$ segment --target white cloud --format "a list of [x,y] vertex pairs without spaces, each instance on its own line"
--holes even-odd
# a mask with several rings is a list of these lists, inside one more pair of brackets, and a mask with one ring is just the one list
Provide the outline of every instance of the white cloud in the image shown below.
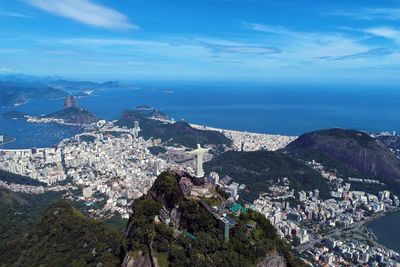
[[263,24],[255,23],[245,23],[245,27],[250,29],[256,31],[262,32],[275,34],[282,35],[297,35],[297,33],[285,27],[279,26],[272,26]]
[[102,28],[122,30],[135,29],[137,26],[129,22],[127,16],[117,11],[107,7],[93,3],[88,0],[25,0],[30,4],[36,7],[53,14],[69,18],[80,22],[89,25]]
[[17,72],[13,69],[5,67],[1,67],[0,65],[0,73],[14,73]]
[[25,18],[32,18],[32,16],[26,15],[21,13],[8,11],[0,11],[0,16],[7,17]]
[[304,60],[311,60],[317,57],[332,56],[340,56],[344,54],[353,54],[362,52],[369,49],[366,45],[361,44],[362,38],[353,35],[349,36],[342,33],[332,32],[312,32],[298,31],[280,26],[275,26],[253,23],[246,23],[245,27],[254,31],[261,32],[266,34],[265,38],[274,45],[279,48],[287,55],[294,59],[298,58]]
[[364,30],[364,32],[380,37],[381,37],[392,40],[396,42],[400,43],[400,31],[390,27],[375,27],[373,28],[369,28]]
[[280,49],[262,44],[254,42],[254,43],[233,41],[224,39],[208,38],[194,38],[195,43],[206,48],[212,52],[216,54],[231,54],[258,55],[277,54],[281,52]]
[[72,45],[95,46],[105,47],[108,46],[164,46],[169,46],[169,44],[165,42],[151,41],[132,39],[108,38],[70,38],[68,39],[62,39],[61,42],[67,44]]
[[43,44],[61,45],[63,48],[66,44],[68,46],[64,48],[72,49],[72,47],[81,51],[85,51],[84,54],[91,54],[116,56],[148,58],[161,60],[167,58],[171,60],[185,59],[186,60],[197,57],[204,60],[209,54],[208,49],[190,40],[181,37],[171,38],[167,40],[145,40],[125,38],[78,38],[56,39],[47,39],[43,41]]
[[339,16],[350,17],[355,19],[364,20],[394,20],[392,21],[400,20],[400,8],[366,8],[362,9],[349,11],[347,10],[338,10],[334,11],[326,12],[322,15],[335,16]]

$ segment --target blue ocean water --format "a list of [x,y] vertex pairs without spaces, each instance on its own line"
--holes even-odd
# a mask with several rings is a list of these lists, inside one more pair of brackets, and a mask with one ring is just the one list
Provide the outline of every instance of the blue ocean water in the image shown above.
[[396,212],[380,218],[368,224],[368,228],[372,230],[377,237],[379,242],[387,247],[396,251],[400,253],[400,231],[397,230],[400,219],[400,213]]
[[[111,120],[117,119],[123,110],[130,109],[144,104],[159,108],[165,113],[177,120],[183,119],[194,123],[223,128],[275,134],[298,135],[308,131],[325,128],[338,127],[357,129],[372,132],[400,130],[400,89],[384,87],[349,86],[283,85],[275,84],[204,82],[142,82],[138,84],[142,89],[112,89],[96,92],[93,96],[79,99],[80,106],[84,107],[100,118]],[[17,137],[16,141],[5,146],[11,148],[53,145],[62,139],[79,132],[80,129],[56,125],[28,124],[24,122],[0,119],[0,132]],[[1,108],[0,113],[4,113],[10,110],[16,110],[30,114],[37,115],[51,113],[63,107],[63,99],[58,100],[49,100],[31,101],[21,107]]]

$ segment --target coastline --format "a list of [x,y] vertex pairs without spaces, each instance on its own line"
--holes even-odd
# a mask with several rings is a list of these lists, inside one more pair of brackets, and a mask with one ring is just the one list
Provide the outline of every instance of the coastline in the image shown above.
[[188,123],[194,128],[200,130],[204,130],[215,131],[219,132],[223,134],[228,138],[232,140],[234,149],[240,151],[245,151],[264,150],[275,151],[283,148],[293,141],[298,137],[296,136],[291,136],[276,134],[272,134],[256,133],[244,131],[233,130],[211,127]]
[[382,235],[380,238],[378,235],[372,228],[371,225],[372,224],[375,222],[388,216],[390,216],[397,213],[400,214],[400,208],[394,208],[376,216],[371,218],[364,223],[366,224],[363,224],[363,227],[365,227],[371,235],[373,237],[375,245],[377,245],[381,247],[395,251],[398,253],[400,253],[400,251],[398,251],[392,248],[388,248],[386,244],[381,243],[382,241]]
[[37,124],[44,123],[55,123],[60,125],[69,126],[80,127],[84,127],[82,128],[92,125],[90,124],[82,124],[72,123],[68,123],[61,119],[51,118],[41,118],[29,116],[26,116],[26,122],[31,123],[39,123]]
[[[233,142],[233,148],[238,151],[247,151],[264,150],[275,151],[285,147],[291,142],[295,140],[299,136],[293,136],[276,134],[260,133],[244,131],[225,129],[196,124],[188,122],[189,125],[195,129],[199,130],[208,131],[216,131],[223,134]],[[151,119],[157,120],[162,122],[171,124],[177,122],[171,119],[166,119],[151,117]]]
[[[216,131],[221,133],[231,140],[232,140],[232,148],[237,151],[249,151],[264,150],[275,151],[284,147],[298,137],[296,136],[292,136],[276,134],[259,133],[244,131],[226,129],[213,127],[191,123],[187,123],[195,129],[206,131]],[[49,124],[53,123],[58,125],[70,127],[79,127],[84,129],[95,124],[82,124],[68,123],[61,119],[47,118],[43,118],[26,115],[22,120],[29,124]],[[152,117],[151,119],[160,121],[171,124],[176,122],[174,120]],[[107,120],[107,122],[115,122],[115,120]],[[19,148],[16,148],[17,151]]]

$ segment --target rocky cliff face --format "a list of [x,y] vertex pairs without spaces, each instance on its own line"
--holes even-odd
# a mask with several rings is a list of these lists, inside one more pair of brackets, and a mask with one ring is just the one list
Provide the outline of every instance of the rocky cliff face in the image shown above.
[[379,178],[391,178],[400,179],[400,162],[390,150],[379,141],[373,138],[366,133],[352,130],[338,129],[331,129],[327,130],[317,131],[304,134],[287,146],[286,151],[293,153],[311,153],[316,152],[334,160],[341,162],[349,167],[371,176]]
[[263,260],[256,265],[256,267],[286,267],[287,265],[287,263],[284,257],[280,255],[275,252],[274,252],[272,253],[271,253]]
[[64,108],[69,108],[74,107],[72,108],[77,108],[79,107],[78,104],[77,98],[75,96],[69,95],[65,100],[64,104]]
[[151,260],[148,255],[145,254],[141,251],[140,250],[137,254],[132,256],[127,254],[125,256],[121,265],[123,267],[153,267],[152,264]]

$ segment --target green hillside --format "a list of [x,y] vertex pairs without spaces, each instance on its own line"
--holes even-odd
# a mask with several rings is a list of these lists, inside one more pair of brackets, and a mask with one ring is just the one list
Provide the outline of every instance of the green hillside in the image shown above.
[[[366,133],[354,130],[340,129],[328,129],[307,133],[302,135],[296,140],[289,144],[285,149],[285,151],[295,157],[307,160],[315,160],[321,163],[329,169],[336,170],[339,175],[345,178],[349,176],[351,177],[370,178],[377,179],[386,184],[392,190],[399,194],[400,192],[400,160],[390,150],[387,146],[380,141],[375,139]],[[353,189],[362,190],[369,192],[375,192],[382,188],[365,184],[354,184]]]
[[195,129],[185,122],[177,122],[172,124],[166,123],[156,120],[150,119],[147,114],[140,111],[124,111],[121,116],[118,122],[119,126],[125,126],[131,128],[133,127],[135,121],[139,122],[141,130],[140,135],[146,139],[153,138],[160,138],[162,141],[172,145],[182,145],[186,147],[195,148],[199,144],[203,145],[226,146],[230,146],[232,142],[222,134],[215,131],[201,130]]
[[51,205],[46,210],[40,222],[30,225],[31,229],[26,234],[18,236],[15,240],[11,240],[2,245],[2,254],[0,260],[2,266],[101,266],[118,266],[120,261],[119,256],[121,252],[122,244],[122,236],[118,233],[101,222],[87,218],[74,208],[68,202],[60,201]]
[[290,187],[296,190],[308,190],[319,189],[322,197],[328,196],[328,187],[325,179],[318,173],[303,163],[280,152],[264,151],[246,152],[228,151],[210,161],[205,163],[205,169],[207,173],[214,171],[218,173],[221,178],[226,175],[230,176],[236,183],[242,183],[246,185],[246,190],[240,193],[242,198],[248,201],[252,201],[258,197],[260,193],[268,191],[268,187],[281,178],[285,177],[289,178],[290,183]]
[[[195,198],[185,199],[180,192],[178,182],[180,177],[170,172],[165,172],[160,175],[147,196],[135,201],[133,208],[133,213],[129,221],[127,232],[127,255],[133,263],[157,261],[161,266],[223,266],[236,267],[255,266],[262,261],[266,261],[277,256],[288,266],[303,266],[301,262],[293,255],[287,243],[278,237],[275,229],[263,215],[252,211],[243,212],[235,218],[237,224],[231,231],[229,240],[224,239],[223,232],[218,226],[218,220],[201,204],[201,200]],[[172,215],[176,213],[179,218],[168,224],[156,222],[155,218],[162,208]],[[249,229],[248,223],[253,225],[254,229]]]

